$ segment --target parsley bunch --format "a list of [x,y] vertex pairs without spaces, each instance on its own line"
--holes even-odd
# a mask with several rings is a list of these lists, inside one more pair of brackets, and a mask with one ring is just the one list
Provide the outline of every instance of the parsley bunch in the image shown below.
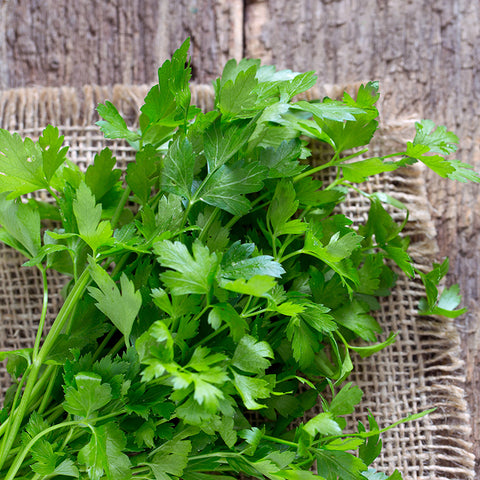
[[[108,102],[98,107],[100,128],[108,139],[125,139],[137,152],[123,173],[108,148],[100,151],[84,173],[69,160],[58,129],[48,125],[37,142],[0,129],[0,239],[29,258],[25,265],[38,267],[43,279],[44,302],[34,348],[1,353],[13,380],[1,410],[0,475],[2,479],[182,480],[235,479],[241,474],[267,480],[401,479],[399,471],[388,476],[369,467],[381,451],[381,432],[373,417],[346,434],[347,420],[363,395],[357,386],[344,382],[353,368],[350,355],[368,356],[394,342],[394,332],[383,343],[376,340],[382,328],[371,314],[396,282],[393,263],[409,277],[419,273],[428,290],[421,313],[457,316],[460,298],[455,286],[439,294],[437,286],[449,266],[445,261],[427,274],[416,272],[407,251],[408,239],[400,234],[407,220],[398,224],[387,210],[406,207],[385,193],[367,194],[360,186],[371,175],[387,172],[421,161],[442,176],[462,181],[480,179],[468,165],[444,157],[456,150],[457,136],[427,120],[416,124],[416,138],[397,154],[370,158],[364,155],[377,126],[377,83],[361,86],[356,100],[345,93],[342,101],[305,102],[291,100],[315,84],[314,72],[278,71],[255,60],[229,61],[215,85],[215,109],[206,113],[191,105],[188,39],[158,71],[158,83],[150,90],[141,109],[138,130],[129,128],[115,106]],[[64,301],[50,328],[46,328],[49,268],[69,275]],[[336,209],[351,188],[368,197],[371,204],[367,223],[358,226]],[[331,160],[314,167],[308,166],[311,139],[331,145]],[[315,174],[328,168],[337,175],[330,183],[319,180]],[[50,193],[51,204],[29,195],[41,189]],[[322,412],[307,421],[300,420],[317,403]],[[367,342],[358,347],[357,337]]]

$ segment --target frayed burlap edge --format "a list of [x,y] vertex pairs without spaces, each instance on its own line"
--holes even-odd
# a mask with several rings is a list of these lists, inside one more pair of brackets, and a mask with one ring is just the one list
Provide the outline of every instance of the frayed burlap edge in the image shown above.
[[[409,361],[406,370],[416,373],[414,388],[403,379],[398,357],[389,358],[388,353],[394,348],[386,349],[387,356],[378,360],[390,362],[391,372],[386,367],[387,380],[370,380],[371,371],[375,366],[371,359],[356,360],[356,372],[351,379],[365,390],[364,401],[374,413],[383,406],[389,407],[391,397],[399,396],[400,400],[393,404],[384,419],[393,421],[414,411],[418,407],[436,406],[437,410],[422,421],[398,427],[393,435],[384,437],[384,452],[379,464],[389,469],[397,467],[404,472],[405,478],[415,480],[474,479],[474,458],[472,452],[470,418],[465,398],[465,377],[459,337],[453,322],[449,319],[418,317],[415,313],[416,301],[422,294],[420,285],[401,278],[395,294],[382,305],[380,317],[407,318],[405,323],[388,320],[390,328],[401,330],[395,349]],[[26,88],[0,92],[0,127],[19,132],[24,136],[37,137],[48,122],[58,127],[66,136],[82,127],[84,132],[97,132],[98,128],[94,124],[98,117],[95,110],[98,103],[111,100],[130,123],[136,119],[138,108],[148,90],[147,86],[133,86],[117,85],[110,87],[89,85],[82,88],[65,87],[57,88]],[[367,188],[387,191],[407,205],[412,213],[406,231],[412,237],[411,254],[420,269],[426,270],[433,261],[438,261],[434,226],[429,214],[423,174],[421,168],[413,168],[374,179]],[[411,138],[412,119],[403,119],[384,127],[372,149],[380,148],[384,154],[397,143],[404,144],[405,138]],[[212,87],[204,85],[195,85],[192,89],[192,103],[204,109],[211,109],[213,102]],[[359,221],[364,220],[368,207],[354,197],[345,204],[350,217],[357,215]],[[331,85],[323,88],[320,92],[334,97],[345,88]],[[1,261],[0,269],[14,268],[15,262]],[[20,287],[33,280],[17,274]],[[16,346],[32,340],[30,335],[16,340]],[[307,99],[316,97],[319,91],[306,94]],[[6,333],[0,329],[0,343],[4,345],[1,336]],[[356,419],[365,419],[365,414],[359,414]],[[34,300],[26,295],[23,301]],[[381,369],[375,373],[381,378]],[[417,344],[420,338],[421,350]]]

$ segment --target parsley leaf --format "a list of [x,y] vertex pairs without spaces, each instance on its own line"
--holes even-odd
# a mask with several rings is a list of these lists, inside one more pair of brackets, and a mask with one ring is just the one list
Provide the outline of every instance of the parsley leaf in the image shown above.
[[133,282],[123,273],[120,279],[121,291],[106,271],[92,261],[89,268],[91,275],[98,287],[89,287],[89,294],[97,301],[96,305],[99,310],[107,316],[120,331],[124,335],[127,346],[129,342],[129,337],[135,320],[142,304],[142,298],[140,292],[135,291]]
[[210,253],[209,249],[199,241],[194,242],[192,247],[193,255],[190,253],[185,245],[179,242],[173,242],[166,240],[155,244],[154,251],[158,258],[159,264],[174,271],[167,271],[161,274],[161,279],[174,295],[195,294],[205,294],[209,292],[213,285],[219,262],[216,253]]

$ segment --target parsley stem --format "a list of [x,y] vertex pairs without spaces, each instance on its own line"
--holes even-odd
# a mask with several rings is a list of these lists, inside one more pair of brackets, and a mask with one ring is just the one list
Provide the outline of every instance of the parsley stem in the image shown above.
[[279,263],[283,263],[290,258],[301,254],[305,253],[303,249],[301,249],[290,253],[283,257],[279,260],[278,259]]
[[274,437],[269,436],[267,435],[263,435],[263,439],[276,443],[289,446],[296,448],[300,447],[299,446],[297,443],[292,442]]
[[32,367],[27,380],[20,404],[16,412],[8,434],[3,437],[0,449],[0,470],[2,469],[9,451],[15,440],[28,408],[31,398],[41,367],[58,336],[61,332],[72,311],[83,293],[90,279],[87,268],[82,274],[77,282],[74,286],[60,310],[46,338],[42,347],[38,353],[33,359]]
[[7,421],[15,414],[15,411],[17,403],[17,402],[21,394],[23,385],[31,367],[30,365],[26,370],[18,384],[12,404],[10,411],[9,419],[8,417],[4,423],[3,421],[2,427],[5,427],[6,433],[5,431],[5,436],[8,436],[11,424],[12,423]]
[[228,328],[228,324],[224,324],[223,326],[216,330],[191,347],[192,351],[199,346],[207,343],[219,334],[224,331]]
[[203,227],[198,238],[201,241],[203,241],[204,237],[207,235],[208,231],[218,215],[220,211],[220,207],[216,207],[211,214],[208,219],[206,223]]
[[48,286],[46,274],[46,269],[39,266],[39,269],[42,275],[43,289],[43,298],[42,309],[38,328],[33,349],[32,357],[33,361],[38,355],[41,339],[43,334],[43,330],[45,323],[47,313],[48,303]]
[[[339,153],[337,151],[330,161],[301,173],[293,178],[293,184],[304,178],[310,175],[312,175],[318,172],[328,168],[334,165],[338,161],[339,157]],[[342,163],[351,159],[359,156],[367,152],[368,148],[362,150],[340,159]],[[385,156],[381,158],[386,158]]]
[[60,198],[58,196],[50,186],[49,187],[48,185],[47,190],[52,196],[55,200],[58,206],[60,206]]
[[121,214],[122,213],[126,203],[127,203],[131,190],[129,186],[127,185],[124,190],[120,199],[119,203],[118,203],[111,219],[111,223],[112,229],[115,229]]
[[48,383],[47,388],[43,396],[42,400],[38,409],[38,413],[42,414],[45,410],[49,404],[51,400],[51,394],[55,385],[58,370],[58,366],[55,366],[54,370],[50,376],[49,382]]
[[258,310],[249,312],[242,313],[240,316],[243,318],[246,318],[259,315],[268,311],[270,310],[267,308],[266,308]]
[[51,432],[68,426],[75,425],[79,423],[79,421],[72,421],[70,422],[65,422],[60,424],[54,425],[44,430],[31,439],[21,452],[15,459],[7,473],[7,474],[4,480],[14,480],[16,474],[20,468],[27,454],[34,444],[41,438],[45,435]]
[[112,357],[117,354],[120,349],[121,349],[124,344],[125,346],[125,338],[122,336],[111,349],[108,353],[108,355],[111,355]]
[[93,355],[92,359],[92,363],[94,363],[100,355],[103,350],[108,343],[116,332],[116,328],[112,328],[109,333],[105,336],[103,340]]
[[125,410],[120,410],[103,416],[91,419],[89,421],[83,420],[76,420],[65,422],[51,426],[43,430],[30,440],[19,455],[15,459],[8,472],[4,480],[14,480],[16,474],[20,468],[26,456],[35,443],[50,432],[63,428],[82,425],[86,425],[90,428],[93,428],[90,422],[94,422],[94,423],[108,419],[125,413]]
[[69,294],[65,302],[61,308],[45,340],[39,355],[39,360],[43,363],[56,340],[58,336],[61,332],[70,315],[84,292],[90,280],[90,275],[88,269],[85,269],[82,273]]
[[[0,447],[0,469],[6,458],[5,456],[11,447],[18,432],[22,420],[26,412],[32,391],[42,363],[38,361],[40,344],[43,333],[47,311],[48,303],[48,286],[47,282],[46,271],[43,267],[38,267],[42,274],[43,288],[43,301],[41,315],[32,354],[32,363],[22,377],[22,383],[25,376],[28,376],[24,394],[14,417],[14,421],[8,425]],[[14,408],[21,392],[21,385],[19,385],[14,398],[12,409]],[[33,375],[35,381],[30,381]]]
[[[256,198],[256,199],[252,201],[250,206],[251,208],[250,212],[252,211],[253,207],[254,207],[263,200],[269,196],[269,192],[267,191],[261,195]],[[236,215],[231,218],[229,222],[225,225],[225,228],[230,229],[237,221],[241,219],[245,215]]]

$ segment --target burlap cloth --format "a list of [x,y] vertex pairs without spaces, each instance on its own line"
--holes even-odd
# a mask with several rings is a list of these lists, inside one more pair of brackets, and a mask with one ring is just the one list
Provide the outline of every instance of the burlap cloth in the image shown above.
[[[407,480],[474,479],[474,458],[472,452],[470,422],[464,391],[464,366],[460,358],[460,342],[454,325],[450,319],[420,317],[415,313],[418,302],[423,294],[421,283],[401,278],[391,297],[383,302],[378,318],[385,331],[400,332],[395,344],[367,359],[355,358],[355,369],[351,378],[365,393],[360,412],[352,420],[351,426],[358,420],[365,421],[369,409],[382,427],[411,413],[416,413],[435,406],[438,410],[422,420],[401,425],[383,435],[383,450],[376,466],[391,472],[397,467]],[[86,86],[80,89],[67,87],[18,89],[0,92],[0,127],[19,132],[23,136],[37,137],[48,123],[58,126],[70,148],[70,159],[86,166],[106,142],[94,123],[97,119],[95,108],[98,103],[110,99],[131,122],[135,121],[136,113],[147,91],[147,86],[119,86],[110,87]],[[0,251],[0,350],[21,348],[33,345],[42,300],[41,277],[34,268],[20,268],[24,259],[1,244]],[[411,254],[419,268],[429,268],[431,262],[440,260],[436,255],[435,232],[430,218],[422,172],[418,167],[375,178],[367,188],[386,191],[406,204],[412,212],[406,231],[412,238]],[[379,133],[371,151],[379,148],[384,154],[401,146],[411,133],[412,121],[406,120],[386,127]],[[357,221],[365,221],[369,206],[365,198],[351,195],[343,208],[349,217]],[[59,292],[64,280],[58,275],[50,274],[51,296],[49,314],[51,319],[61,303]],[[193,88],[192,102],[201,107],[212,108],[212,89],[208,86],[198,85]],[[132,152],[126,144],[109,143],[121,165],[132,158]],[[0,372],[0,390],[4,392],[8,381],[3,368]],[[320,149],[314,151],[314,161],[318,161],[324,151]]]

